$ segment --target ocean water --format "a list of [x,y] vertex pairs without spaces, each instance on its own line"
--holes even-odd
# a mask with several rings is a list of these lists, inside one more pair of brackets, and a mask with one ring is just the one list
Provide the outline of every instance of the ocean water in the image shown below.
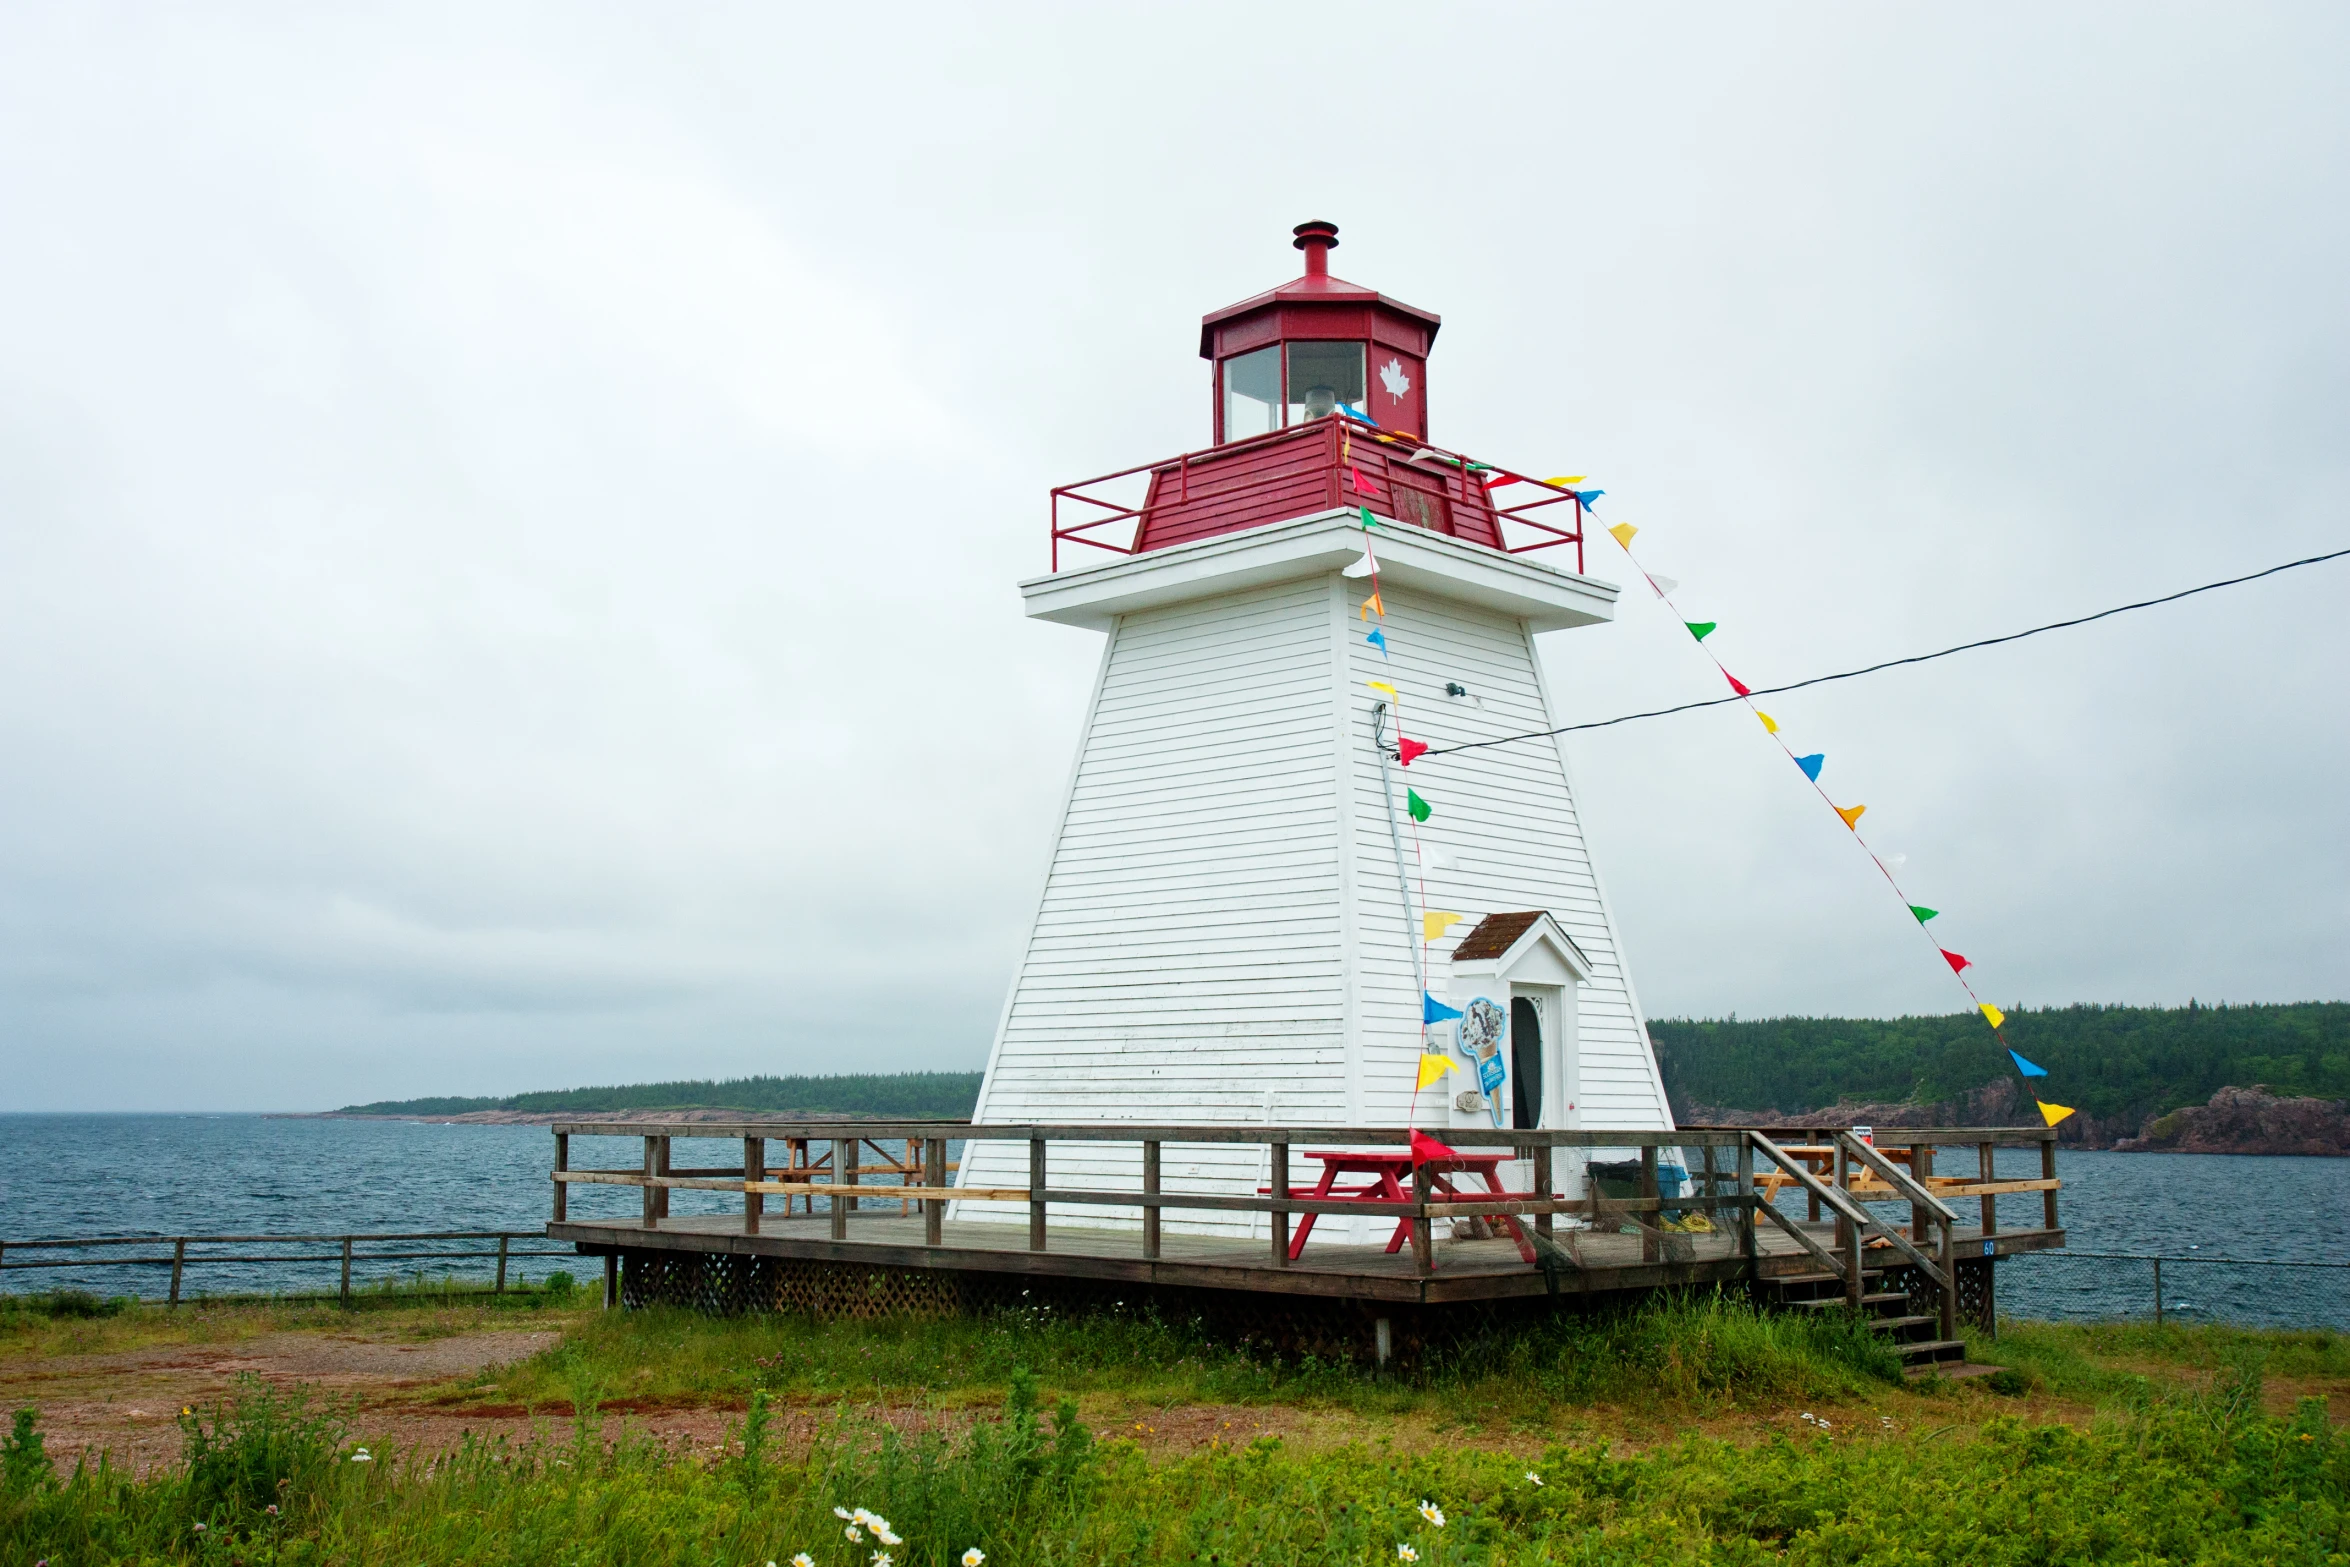
[[[547,1128],[215,1115],[0,1115],[8,1158],[0,1161],[0,1242],[96,1236],[539,1230],[548,1219],[553,1140]],[[2166,1264],[2163,1293],[2196,1314],[2350,1327],[2350,1268],[2217,1270],[2208,1258],[2281,1265],[2350,1262],[2350,1160],[2060,1151],[2061,1211],[2074,1256],[2023,1259],[2000,1269],[2003,1308],[2029,1315],[2139,1316],[2152,1314],[2151,1269],[2076,1254],[2155,1254],[2198,1261]],[[256,1289],[331,1290],[339,1277],[339,1251],[321,1247],[317,1261],[252,1268],[191,1267],[187,1293]],[[158,1296],[168,1277],[160,1268],[10,1270],[0,1272],[0,1290],[24,1292],[57,1286]],[[642,1145],[630,1136],[573,1139],[574,1166],[631,1167]],[[571,1211],[582,1216],[636,1212],[639,1194],[631,1188],[573,1186]],[[489,1264],[428,1261],[356,1265],[356,1281],[423,1272],[486,1278]],[[719,1166],[739,1156],[736,1146],[716,1140],[680,1145],[678,1163]],[[584,1279],[591,1266],[564,1257],[518,1257],[509,1276],[534,1279],[559,1266]],[[677,1213],[733,1211],[739,1197],[679,1191],[672,1198]],[[2037,1224],[2037,1196],[2002,1199],[2004,1227]],[[2000,1154],[2002,1175],[2037,1175],[2037,1155],[2019,1149]],[[40,1254],[12,1249],[0,1261],[27,1261]]]

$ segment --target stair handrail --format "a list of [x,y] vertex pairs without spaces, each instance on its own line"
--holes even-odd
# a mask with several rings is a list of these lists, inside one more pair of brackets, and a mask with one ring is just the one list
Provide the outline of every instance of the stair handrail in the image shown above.
[[1928,1210],[1940,1223],[1954,1223],[1958,1215],[1910,1173],[1882,1155],[1878,1150],[1849,1133],[1837,1133],[1836,1140],[1847,1154],[1861,1162],[1916,1206]]
[[1758,1131],[1749,1131],[1748,1135],[1760,1151],[1766,1154],[1810,1193],[1854,1226],[1860,1234],[1881,1237],[1901,1252],[1930,1279],[1944,1288],[1950,1287],[1950,1279],[1938,1265],[1904,1235],[1882,1223],[1840,1189],[1820,1181],[1803,1164]]

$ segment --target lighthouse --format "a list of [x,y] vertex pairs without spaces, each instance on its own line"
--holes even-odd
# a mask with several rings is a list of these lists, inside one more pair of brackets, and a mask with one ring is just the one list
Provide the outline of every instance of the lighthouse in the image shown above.
[[[1588,846],[1564,748],[1556,738],[1517,739],[1560,723],[1535,638],[1576,630],[1557,663],[1570,682],[1613,615],[1617,589],[1583,571],[1584,496],[1435,443],[1428,367],[1441,318],[1331,274],[1336,226],[1314,221],[1293,231],[1303,275],[1203,318],[1199,351],[1210,367],[1209,445],[1053,492],[1052,571],[1019,584],[1027,615],[1100,638],[1102,647],[1037,904],[996,1031],[974,1119],[991,1124],[1106,1122],[1655,1130],[1673,1126],[1617,928]],[[1266,1181],[1263,1150],[1239,1144],[1165,1148],[1168,1188],[1249,1195]],[[1071,1144],[1053,1184],[1139,1190],[1140,1151],[1130,1144]],[[1015,1187],[1027,1178],[1025,1146],[981,1142],[965,1150],[962,1184]],[[1264,1230],[1264,1216],[1193,1213],[1185,1227]],[[1560,1160],[1560,1192],[1584,1196],[1580,1161]],[[1095,1207],[1078,1222],[1126,1225],[1139,1214]],[[964,1220],[996,1218],[997,1204],[958,1203]],[[1333,1223],[1315,1231],[1315,1245],[1359,1238]],[[1432,1055],[1449,1067],[1421,1088]]]

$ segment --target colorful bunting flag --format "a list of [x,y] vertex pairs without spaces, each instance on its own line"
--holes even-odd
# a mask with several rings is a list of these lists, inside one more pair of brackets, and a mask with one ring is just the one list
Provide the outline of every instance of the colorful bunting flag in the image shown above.
[[1857,821],[1867,808],[1864,804],[1845,808],[1835,808],[1837,814],[1851,830],[1857,831]]
[[2015,1063],[2020,1074],[2028,1078],[2048,1076],[2046,1070],[2022,1057],[2011,1048],[2008,1052]]
[[1776,720],[1770,715],[1757,709],[1756,714],[1766,729],[1768,733],[1775,735],[1779,732],[1779,726]]
[[1585,510],[1591,509],[1595,504],[1596,500],[1606,493],[1603,489],[1572,491],[1578,501]]
[[1442,1054],[1431,1052],[1423,1052],[1419,1065],[1415,1092],[1425,1088],[1445,1074],[1456,1069],[1451,1060]]
[[1582,475],[1573,476],[1553,477],[1543,481],[1552,486],[1570,487],[1582,483],[1586,477]]
[[1606,530],[1628,553],[1630,542],[1639,530],[1635,526],[1628,524],[1615,524]]
[[1461,1011],[1436,1000],[1431,993],[1423,991],[1423,1025],[1432,1025],[1440,1022],[1458,1019],[1463,1015]]
[[1412,818],[1417,822],[1425,823],[1432,816],[1432,809],[1428,803],[1414,791],[1407,788],[1407,809]]
[[1679,580],[1653,574],[1644,573],[1653,590],[1659,598],[1665,598],[1681,585]]
[[1368,620],[1375,613],[1384,618],[1384,607],[1380,594],[1375,590],[1363,603],[1360,610],[1361,619]]
[[1349,470],[1353,490],[1359,494],[1366,494],[1373,493],[1371,486],[1365,481],[1358,467],[1350,463]]
[[2066,1118],[2075,1113],[2075,1109],[2042,1101],[2035,1101],[2047,1126],[2052,1128]]
[[1990,1025],[1996,1030],[2002,1027],[2004,1023],[2004,1013],[1989,1002],[1977,1003]]
[[1796,764],[1810,780],[1816,783],[1824,764],[1824,753],[1815,753],[1794,759]]
[[1954,973],[1959,973],[1971,965],[1971,960],[1961,955],[1945,949],[1938,949],[1949,965]]
[[1936,917],[1939,911],[1927,907],[1916,905],[1908,905],[1910,911],[1921,925]]
[[1367,530],[1371,528],[1379,526],[1377,519],[1372,515],[1366,505],[1360,505],[1359,511],[1363,527]]
[[1456,1151],[1434,1138],[1414,1128],[1410,1133],[1409,1144],[1415,1161],[1426,1162],[1445,1160],[1457,1160],[1461,1157]]
[[1373,680],[1365,682],[1368,688],[1385,695],[1391,703],[1398,702],[1400,698],[1395,687],[1386,682]]
[[1685,626],[1692,634],[1697,641],[1701,642],[1710,634],[1717,629],[1718,623],[1712,622],[1684,622]]
[[1429,748],[1426,744],[1403,737],[1398,735],[1399,765],[1408,767],[1413,760],[1426,753]]
[[1342,569],[1342,576],[1351,579],[1358,579],[1377,576],[1378,567],[1374,558],[1367,549],[1365,554],[1357,561]]
[[1425,940],[1433,941],[1441,938],[1453,924],[1457,924],[1466,917],[1462,914],[1446,911],[1423,912],[1422,920]]
[[1374,629],[1365,638],[1366,642],[1377,647],[1381,652],[1383,657],[1390,656],[1386,640],[1382,630]]
[[1725,677],[1736,694],[1743,697],[1752,695],[1751,690],[1740,680],[1724,671]]

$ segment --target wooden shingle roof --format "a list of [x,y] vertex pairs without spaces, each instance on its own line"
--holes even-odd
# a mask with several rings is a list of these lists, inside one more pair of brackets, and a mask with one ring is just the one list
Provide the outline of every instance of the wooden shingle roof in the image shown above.
[[1486,916],[1462,941],[1451,955],[1452,961],[1488,961],[1500,959],[1544,914],[1544,910],[1493,914]]

